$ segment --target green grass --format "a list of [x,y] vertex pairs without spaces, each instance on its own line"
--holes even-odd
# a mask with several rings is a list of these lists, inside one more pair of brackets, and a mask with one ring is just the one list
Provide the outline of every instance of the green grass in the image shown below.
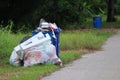
[[64,64],[68,63],[76,59],[80,58],[83,53],[84,52],[79,52],[67,51],[67,52],[60,54],[60,57]]
[[0,60],[0,65],[3,64],[4,64],[8,63],[9,56],[10,56],[12,51],[17,44],[19,44],[20,41],[23,37],[24,36],[28,34],[17,33],[19,34],[13,34],[9,31],[5,30],[0,30],[0,58],[1,62]]
[[90,30],[80,31],[70,31],[62,32],[61,35],[60,39],[61,41],[60,40],[61,50],[77,49],[75,50],[82,49],[89,49],[96,50],[100,49],[100,48],[103,44],[106,39],[112,35],[111,32],[113,32],[113,30],[107,30],[105,31],[101,29],[100,30],[94,29]]
[[6,68],[1,68],[0,71],[0,77],[1,75],[0,80],[6,80],[4,79],[9,80],[36,80],[44,76],[49,74],[54,71],[58,69],[60,67],[58,67],[54,65],[39,65],[28,67],[15,67],[8,65],[7,64]]

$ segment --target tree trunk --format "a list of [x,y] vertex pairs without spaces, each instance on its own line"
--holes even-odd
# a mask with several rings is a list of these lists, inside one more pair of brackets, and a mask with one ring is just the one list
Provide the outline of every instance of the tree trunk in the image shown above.
[[108,0],[107,5],[108,3],[108,7],[107,10],[108,8],[107,13],[107,22],[112,22],[116,21],[114,15],[114,0]]

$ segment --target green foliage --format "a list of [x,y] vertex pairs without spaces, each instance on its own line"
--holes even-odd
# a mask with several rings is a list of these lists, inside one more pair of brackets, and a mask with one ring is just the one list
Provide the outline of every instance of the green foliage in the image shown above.
[[115,9],[113,10],[115,10],[115,14],[118,15],[120,14],[120,9],[119,11],[120,7],[119,4],[120,6],[120,0],[115,0],[115,6],[114,4]]
[[[0,17],[0,21],[1,21],[6,24],[8,23],[6,22],[10,19],[14,21],[14,26],[12,30],[15,31],[13,32],[20,30],[18,29],[25,31],[29,31],[35,29],[39,24],[39,20],[42,18],[49,22],[54,22],[58,24],[62,29],[66,29],[70,28],[67,26],[72,25],[77,25],[75,24],[83,25],[86,21],[87,18],[90,18],[94,16],[99,15],[101,16],[106,15],[107,11],[107,0],[28,0],[21,0],[13,1],[15,0],[11,0],[7,1],[0,1],[1,2],[0,4],[3,5],[2,3],[6,4],[2,7],[0,7],[3,11],[0,12],[2,12]],[[116,14],[119,14],[119,6],[120,2],[119,0],[115,0],[115,10]],[[74,26],[71,28],[79,28],[79,26]],[[6,6],[9,5],[9,8]],[[4,11],[8,11],[7,13]]]
[[[48,1],[50,0],[46,0],[40,4],[39,5],[32,14],[30,18],[32,18],[27,20],[29,21],[30,19],[30,23],[32,19],[33,24],[36,20],[37,23],[36,24],[39,22],[40,18],[44,18],[45,19],[49,22],[55,22],[60,26],[62,27],[63,25],[76,23],[77,22],[81,22],[78,20],[83,20],[79,17],[81,17],[81,15],[79,11],[79,2],[81,1],[77,0],[78,1],[74,0],[61,0],[55,1],[57,0]],[[45,4],[47,3],[47,5],[43,5]]]

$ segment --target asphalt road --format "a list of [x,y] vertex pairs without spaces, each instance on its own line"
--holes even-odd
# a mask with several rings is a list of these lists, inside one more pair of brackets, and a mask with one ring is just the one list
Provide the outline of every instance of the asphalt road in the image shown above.
[[65,68],[63,68],[58,71],[57,71],[46,77],[40,80],[120,80],[120,32],[117,33],[119,34],[117,34],[112,37],[108,39],[103,47],[103,50],[102,51],[98,51],[92,54],[88,54],[83,56],[82,58],[75,61],[65,66]]

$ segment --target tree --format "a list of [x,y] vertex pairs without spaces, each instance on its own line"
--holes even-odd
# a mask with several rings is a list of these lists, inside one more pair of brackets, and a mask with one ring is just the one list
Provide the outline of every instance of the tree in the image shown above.
[[114,12],[114,0],[108,0],[107,3],[108,8],[107,9],[107,22],[114,22],[115,21]]

